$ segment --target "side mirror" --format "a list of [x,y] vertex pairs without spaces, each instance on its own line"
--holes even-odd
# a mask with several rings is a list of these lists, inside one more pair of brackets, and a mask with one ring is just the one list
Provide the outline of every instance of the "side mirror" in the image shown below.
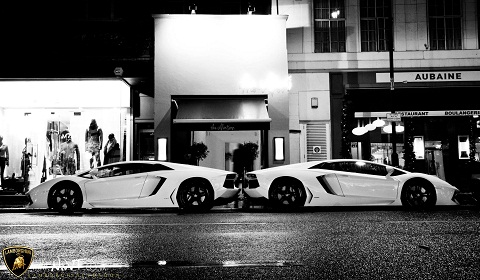
[[386,177],[388,178],[389,177],[394,173],[395,169],[392,167],[387,167],[387,173]]

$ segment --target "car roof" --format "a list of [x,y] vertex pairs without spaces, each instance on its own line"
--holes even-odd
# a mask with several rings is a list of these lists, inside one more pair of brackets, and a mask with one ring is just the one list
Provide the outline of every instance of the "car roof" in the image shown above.
[[368,160],[358,159],[329,159],[327,160],[311,161],[307,162],[297,163],[286,165],[275,167],[273,168],[300,168],[298,169],[308,168],[312,167],[321,163],[325,163],[346,162],[363,162],[368,163],[375,164],[388,167],[390,168],[394,168],[400,170],[404,172],[408,172],[408,171],[395,167],[381,163],[373,162]]

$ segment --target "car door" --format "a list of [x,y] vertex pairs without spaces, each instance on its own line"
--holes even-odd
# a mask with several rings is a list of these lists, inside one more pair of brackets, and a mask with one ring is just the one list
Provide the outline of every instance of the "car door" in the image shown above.
[[396,199],[398,187],[398,182],[388,175],[387,169],[385,166],[361,161],[346,161],[344,162],[338,162],[336,175],[345,196],[352,196],[368,198],[374,198],[392,200]]
[[118,200],[125,199],[136,199],[140,196],[147,174],[138,164],[120,164],[111,166],[98,168],[98,178],[88,181],[85,185],[87,200],[93,205],[100,203],[104,206],[108,205],[109,200],[110,202],[116,201],[114,205],[118,205]]

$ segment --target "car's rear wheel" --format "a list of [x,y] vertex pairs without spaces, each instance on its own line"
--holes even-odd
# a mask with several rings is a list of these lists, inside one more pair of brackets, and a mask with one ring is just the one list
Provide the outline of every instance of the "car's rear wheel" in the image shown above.
[[269,191],[269,200],[273,207],[278,208],[291,209],[300,207],[304,206],[306,199],[306,195],[305,190],[302,183],[298,180],[293,178],[277,178],[272,184]]
[[205,179],[201,178],[192,178],[186,180],[181,184],[177,193],[177,200],[178,204],[181,209],[191,211],[189,210],[201,211],[210,210],[213,206],[213,200],[214,198],[213,189],[209,181]]
[[48,200],[48,204],[50,208],[61,213],[70,213],[81,209],[83,202],[83,197],[80,188],[76,184],[69,182],[63,182],[58,184],[53,187],[49,194]]
[[436,191],[434,187],[431,183],[426,180],[422,179],[411,179],[405,183],[402,189],[401,199],[402,205],[410,209],[415,209],[419,210],[428,209],[435,206],[437,198]]

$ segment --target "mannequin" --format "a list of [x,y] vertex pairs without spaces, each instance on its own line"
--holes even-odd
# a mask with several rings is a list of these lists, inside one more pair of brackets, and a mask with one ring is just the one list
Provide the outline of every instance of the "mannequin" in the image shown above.
[[71,136],[68,132],[65,136],[65,142],[61,143],[60,150],[60,161],[63,175],[75,175],[76,171],[80,169],[80,155],[78,145],[71,140]]
[[103,134],[102,129],[98,127],[96,120],[92,119],[89,127],[85,133],[85,143],[86,151],[91,154],[90,163],[90,168],[97,167],[101,165],[100,156],[100,151],[102,150]]
[[22,152],[21,168],[22,176],[25,179],[25,183],[29,179],[28,175],[31,167],[31,159],[33,151],[32,150],[31,141],[29,138],[25,138],[25,146]]
[[119,146],[115,138],[113,133],[112,133],[108,135],[108,140],[104,148],[104,165],[110,163],[118,162],[120,159],[119,150]]
[[3,136],[0,135],[0,182],[3,188],[4,186],[4,176],[5,166],[8,166],[9,164],[9,155],[8,146],[3,143]]

